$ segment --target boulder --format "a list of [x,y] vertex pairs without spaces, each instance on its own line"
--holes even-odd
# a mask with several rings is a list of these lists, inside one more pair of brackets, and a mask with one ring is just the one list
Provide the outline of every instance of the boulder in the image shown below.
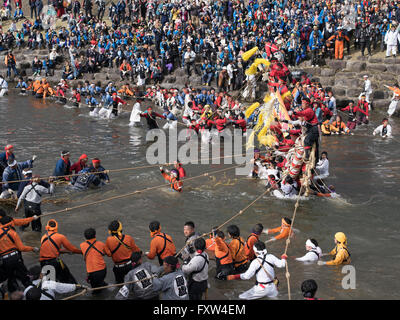
[[345,96],[346,92],[346,89],[344,88],[334,87],[333,90],[334,95],[337,96]]
[[334,76],[335,74],[335,70],[327,68],[323,68],[322,70],[321,68],[321,76],[328,77]]
[[372,105],[373,109],[387,109],[391,101],[390,99],[383,99],[381,100],[373,100]]
[[168,83],[175,83],[176,81],[176,77],[172,76],[169,76],[165,78],[164,81]]
[[366,69],[366,64],[365,62],[355,61],[348,61],[346,67],[349,70],[354,72],[358,72],[362,71]]
[[367,64],[366,71],[372,71],[370,70],[374,71],[385,72],[387,69],[386,65],[382,64]]
[[385,98],[385,93],[383,91],[379,90],[375,91],[373,91],[373,97],[374,101],[376,99],[380,100]]
[[339,78],[335,78],[335,86],[350,88],[360,88],[361,86],[360,80],[352,78],[347,78],[341,77]]
[[349,88],[347,89],[346,90],[346,96],[350,98],[351,97],[357,97],[361,94],[362,90],[361,88]]
[[372,57],[368,59],[368,63],[373,64],[377,64],[378,62],[378,64],[382,63],[386,63],[387,62],[382,60],[384,59],[378,58],[374,58]]
[[331,61],[327,61],[327,66],[332,69],[337,70],[341,70],[346,68],[346,63],[348,62],[341,60],[329,60]]

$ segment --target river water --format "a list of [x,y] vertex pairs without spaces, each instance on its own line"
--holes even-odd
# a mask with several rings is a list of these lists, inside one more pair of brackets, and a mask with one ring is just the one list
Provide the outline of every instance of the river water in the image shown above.
[[[400,205],[399,194],[400,177],[399,172],[400,122],[398,118],[391,119],[395,139],[385,141],[372,136],[372,131],[386,114],[383,110],[374,110],[370,125],[358,129],[354,136],[340,137],[323,137],[321,151],[325,150],[329,152],[330,170],[329,184],[335,185],[337,192],[343,196],[342,200],[312,199],[300,203],[294,226],[299,231],[288,249],[292,299],[301,299],[300,285],[303,280],[313,278],[319,284],[318,297],[325,299],[400,299],[397,276],[400,247],[398,215]],[[241,176],[235,176],[232,169],[211,177],[205,177],[186,182],[183,193],[178,194],[170,191],[167,185],[163,188],[51,216],[59,222],[59,232],[66,235],[73,244],[77,246],[84,241],[83,232],[87,227],[96,228],[98,241],[106,241],[108,223],[116,218],[123,223],[124,232],[133,236],[138,246],[145,252],[149,249],[150,237],[148,226],[149,222],[156,219],[161,222],[162,230],[172,236],[178,249],[184,245],[183,224],[189,220],[195,221],[197,232],[209,232],[212,227],[223,223],[265,191],[260,183]],[[46,176],[51,174],[62,150],[70,150],[72,161],[76,161],[83,152],[91,158],[99,156],[105,169],[114,169],[149,165],[144,157],[149,143],[145,141],[146,127],[134,128],[128,127],[128,115],[112,121],[93,119],[87,115],[87,109],[69,109],[59,104],[26,96],[11,95],[0,99],[0,136],[1,146],[11,143],[15,146],[16,157],[20,162],[29,158],[34,154],[38,155],[34,172]],[[80,193],[67,193],[63,187],[56,187],[56,198],[68,198],[68,202],[60,204],[42,204],[42,211],[47,212],[103,199],[164,183],[157,167],[145,169],[110,173],[111,183],[100,190],[91,190]],[[333,236],[339,230],[348,236],[348,245],[356,275],[356,289],[342,289],[342,279],[346,274],[342,273],[342,267],[331,267],[300,263],[292,259],[305,253],[304,245],[307,238],[316,238],[325,253],[334,247]],[[259,222],[270,228],[279,226],[282,216],[292,217],[295,202],[278,200],[268,195],[261,199],[247,211],[232,222],[239,226],[244,238],[249,235],[252,225]],[[239,294],[253,285],[253,281],[214,281],[215,263],[211,260],[209,299],[238,299]],[[83,258],[79,255],[63,255],[64,260],[78,281],[85,284],[86,274]],[[233,166],[233,165],[190,165],[184,166],[189,177]],[[280,282],[278,299],[289,299],[284,269],[276,269]],[[41,235],[27,230],[21,235],[25,244],[39,247]],[[277,241],[268,245],[268,251],[280,257],[285,247],[284,241]],[[39,260],[36,253],[24,253],[25,264],[29,267]],[[114,279],[111,259],[106,258],[108,272],[106,282],[113,283]],[[113,299],[116,290],[102,293],[96,299]],[[23,209],[16,215],[8,208],[11,215],[21,217]],[[43,226],[49,221],[47,217],[42,219]],[[89,294],[81,299],[93,299]]]

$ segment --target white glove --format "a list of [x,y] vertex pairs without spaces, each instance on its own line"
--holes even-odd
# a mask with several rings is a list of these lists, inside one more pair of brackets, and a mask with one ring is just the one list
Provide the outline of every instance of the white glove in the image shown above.
[[145,252],[146,257],[149,253],[150,252]]
[[39,248],[38,247],[34,247],[33,250],[33,252],[37,253],[38,251],[39,253]]
[[265,229],[261,232],[268,235],[269,233],[268,234],[268,229]]
[[158,167],[161,169],[159,170],[163,170],[163,167],[162,166]]
[[33,160],[34,162],[37,157],[37,155],[33,155],[32,158],[32,162]]
[[326,265],[326,262],[322,261],[318,261],[317,264],[321,266],[322,265]]
[[15,191],[10,188],[7,190],[11,195],[14,195],[15,193]]
[[39,219],[39,216],[35,215],[33,217],[34,221],[35,220]]

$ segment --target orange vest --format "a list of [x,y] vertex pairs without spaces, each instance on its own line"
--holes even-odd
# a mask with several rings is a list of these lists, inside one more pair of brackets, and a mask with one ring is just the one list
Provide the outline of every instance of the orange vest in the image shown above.
[[244,240],[240,237],[239,238],[235,238],[230,242],[229,247],[231,255],[233,260],[234,266],[235,268],[240,266],[248,261],[245,251],[245,244]]
[[232,257],[228,246],[220,237],[216,237],[215,255],[217,266],[218,268],[218,265],[224,265],[232,263]]
[[106,265],[103,257],[104,253],[105,244],[98,241],[94,238],[80,244],[80,247],[85,260],[87,273],[90,273],[106,269]]
[[132,252],[139,252],[141,251],[136,245],[132,237],[128,235],[123,234],[121,237],[114,235],[107,238],[105,246],[105,251],[107,255],[112,257],[113,262],[116,264],[121,264],[129,262],[131,257]]
[[62,247],[64,247],[68,250],[75,253],[82,253],[82,251],[71,244],[67,238],[63,235],[56,232],[49,232],[44,235],[41,240],[40,256],[39,260],[42,261],[46,260],[55,259],[59,257],[60,253]]
[[247,239],[245,247],[245,253],[247,257],[249,260],[253,260],[255,257],[254,251],[253,248],[254,244],[259,240],[259,235],[252,233]]
[[162,260],[168,256],[172,256],[176,254],[176,249],[172,239],[171,236],[168,235],[164,233],[157,233],[152,240],[150,244],[150,251],[148,255],[146,256],[150,259],[152,259],[157,255],[160,265],[162,264]]

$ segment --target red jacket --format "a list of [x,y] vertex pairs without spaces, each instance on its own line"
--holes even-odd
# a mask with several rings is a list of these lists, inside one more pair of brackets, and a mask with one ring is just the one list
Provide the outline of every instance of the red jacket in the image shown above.
[[305,121],[309,122],[311,125],[315,125],[318,124],[318,120],[312,108],[307,108],[307,109],[295,113],[294,115],[296,118],[300,117],[304,117]]

